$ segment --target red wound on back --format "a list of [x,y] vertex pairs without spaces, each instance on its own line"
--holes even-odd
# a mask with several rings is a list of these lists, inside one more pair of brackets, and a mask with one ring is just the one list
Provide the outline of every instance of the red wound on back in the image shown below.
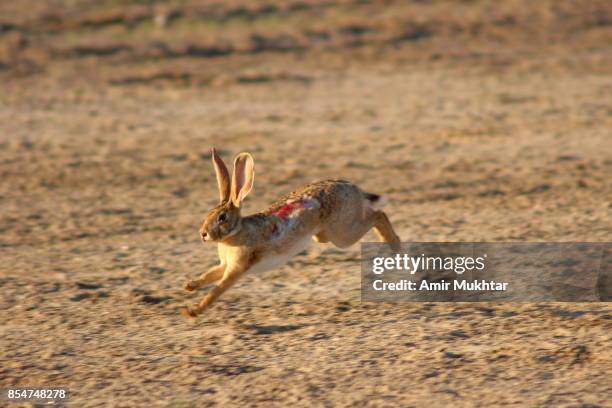
[[301,200],[297,201],[287,203],[276,211],[273,214],[284,220],[289,216],[296,210],[305,208],[304,202]]

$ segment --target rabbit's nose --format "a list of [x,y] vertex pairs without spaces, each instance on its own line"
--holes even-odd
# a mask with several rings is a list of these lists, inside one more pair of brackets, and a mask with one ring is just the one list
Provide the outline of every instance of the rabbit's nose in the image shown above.
[[207,234],[205,231],[201,231],[200,234],[202,240],[206,240],[208,235]]

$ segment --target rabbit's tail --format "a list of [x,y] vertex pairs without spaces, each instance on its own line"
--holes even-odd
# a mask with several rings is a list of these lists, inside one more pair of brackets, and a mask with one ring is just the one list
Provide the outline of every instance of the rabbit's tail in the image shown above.
[[386,203],[386,200],[382,196],[377,194],[364,192],[364,197],[365,199],[372,208],[378,210],[382,208],[383,208]]

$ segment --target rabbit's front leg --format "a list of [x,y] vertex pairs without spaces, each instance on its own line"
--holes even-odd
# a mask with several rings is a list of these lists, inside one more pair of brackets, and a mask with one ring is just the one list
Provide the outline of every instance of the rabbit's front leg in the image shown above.
[[190,280],[185,286],[185,290],[189,291],[193,291],[218,280],[221,279],[226,268],[225,264],[220,264],[210,268],[210,269],[203,273],[201,275],[198,279]]
[[197,306],[188,308],[183,311],[183,313],[191,317],[195,317],[205,310],[207,308],[220,296],[236,282],[238,278],[244,274],[249,269],[241,266],[231,266],[226,269],[221,280],[205,295]]

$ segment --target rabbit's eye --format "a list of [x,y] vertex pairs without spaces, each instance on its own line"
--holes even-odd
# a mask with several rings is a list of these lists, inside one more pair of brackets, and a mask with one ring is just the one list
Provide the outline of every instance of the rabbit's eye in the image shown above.
[[227,215],[225,213],[221,213],[218,217],[218,222],[225,222],[227,218]]

